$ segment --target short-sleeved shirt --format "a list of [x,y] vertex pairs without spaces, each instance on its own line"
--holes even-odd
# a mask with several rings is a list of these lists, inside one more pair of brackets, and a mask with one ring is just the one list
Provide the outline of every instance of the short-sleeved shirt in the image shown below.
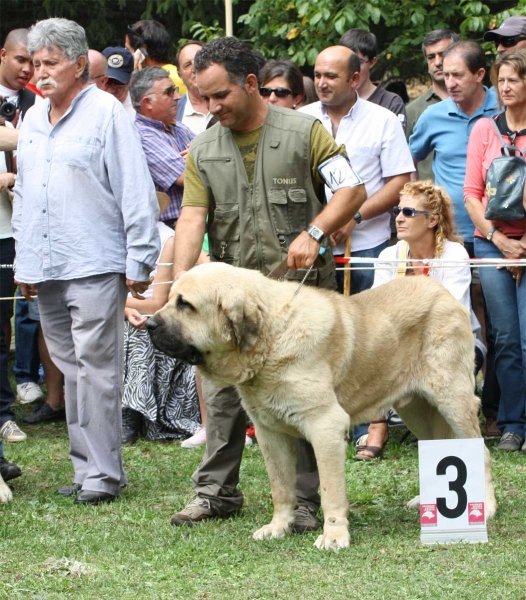
[[[382,107],[361,99],[357,96],[356,102],[347,114],[341,119],[335,139],[337,144],[344,144],[351,163],[365,183],[367,197],[371,197],[385,185],[387,178],[413,172],[415,170],[402,127],[396,116],[390,111]],[[386,212],[371,219],[363,221],[354,228],[351,238],[351,250],[358,251],[374,248],[390,238],[390,214]],[[321,102],[316,102],[302,108],[300,111],[320,119],[328,133],[332,132],[332,124],[326,108]],[[342,254],[344,250],[343,246],[337,246],[334,250],[335,254]],[[326,189],[327,198],[330,198],[330,190]]]
[[390,111],[396,115],[402,126],[405,132],[407,122],[406,109],[403,101],[401,97],[385,89],[382,85],[378,83],[375,90],[367,100]]
[[181,157],[180,153],[188,148],[191,141],[195,136],[188,127],[180,123],[168,126],[160,121],[149,118],[137,113],[135,123],[140,135],[142,145],[153,181],[157,190],[167,193],[170,199],[170,203],[167,209],[161,216],[162,221],[179,218],[183,193],[183,187],[175,183],[185,170],[185,160]]
[[434,150],[433,168],[436,183],[444,187],[451,196],[455,211],[455,220],[459,233],[466,242],[473,243],[474,226],[464,206],[464,199],[463,188],[466,169],[466,161],[469,136],[474,125],[480,118],[492,116],[499,112],[495,93],[493,89],[484,88],[486,92],[482,105],[470,116],[465,113],[449,98],[426,109],[418,121],[409,142],[411,154],[419,161],[424,159]]
[[[311,131],[310,149],[311,153],[310,157],[312,178],[315,189],[321,186],[323,182],[318,171],[318,166],[331,157],[338,154],[347,155],[344,146],[337,146],[332,136],[328,134],[320,122],[315,121]],[[183,206],[209,207],[209,197],[199,175],[190,150],[186,159],[185,184]],[[232,132],[241,154],[249,182],[252,183],[253,179],[257,149],[264,125],[252,131],[246,132]]]

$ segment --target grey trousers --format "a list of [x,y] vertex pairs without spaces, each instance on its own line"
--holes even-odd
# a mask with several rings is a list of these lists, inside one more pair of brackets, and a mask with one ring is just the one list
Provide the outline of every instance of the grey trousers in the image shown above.
[[[220,515],[224,516],[234,513],[243,506],[243,494],[238,488],[240,467],[245,441],[247,419],[238,394],[234,387],[218,389],[202,377],[204,400],[207,412],[206,425],[207,442],[205,454],[202,462],[192,477],[194,489],[198,496],[208,499],[212,508]],[[314,452],[311,445],[304,440],[296,440],[297,462],[297,503],[305,505],[315,514],[320,508],[319,479]]]
[[124,309],[127,293],[124,274],[106,274],[72,280],[47,281],[38,285],[38,291],[42,329],[52,359],[64,375],[67,425],[70,443],[70,456],[74,469],[74,482],[82,485],[84,490],[103,492],[118,495],[121,487],[128,483],[123,469],[121,451],[121,403],[123,379]]

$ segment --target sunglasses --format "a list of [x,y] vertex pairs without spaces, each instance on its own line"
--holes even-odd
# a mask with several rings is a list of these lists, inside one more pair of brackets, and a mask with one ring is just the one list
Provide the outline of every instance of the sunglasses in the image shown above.
[[398,206],[393,208],[393,213],[396,218],[401,212],[405,218],[413,218],[417,215],[429,215],[430,213],[426,211],[417,210],[413,208],[407,207],[402,208]]
[[161,93],[166,96],[174,96],[174,94],[179,92],[179,88],[176,86],[173,85],[168,87]]
[[108,78],[106,85],[109,87],[122,88],[128,85],[127,83],[123,83],[117,80],[112,78]]
[[284,98],[290,95],[294,95],[292,91],[286,88],[280,87],[274,89],[266,87],[261,87],[259,91],[262,97],[270,97],[273,92],[275,93],[276,97],[280,98]]
[[526,39],[526,37],[521,35],[506,37],[497,37],[494,42],[497,47],[501,45],[506,48],[510,48],[518,44],[518,42]]

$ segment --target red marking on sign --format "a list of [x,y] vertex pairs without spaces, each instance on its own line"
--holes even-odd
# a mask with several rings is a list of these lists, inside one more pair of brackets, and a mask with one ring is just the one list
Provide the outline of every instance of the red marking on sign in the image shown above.
[[480,524],[485,522],[485,513],[484,502],[469,502],[468,505],[468,520],[469,524]]
[[437,526],[437,504],[424,504],[420,506],[420,512],[421,526]]

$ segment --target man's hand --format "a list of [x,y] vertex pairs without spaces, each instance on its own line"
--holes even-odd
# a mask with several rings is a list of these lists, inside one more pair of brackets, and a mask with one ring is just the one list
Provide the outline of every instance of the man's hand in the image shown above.
[[32,296],[37,296],[37,289],[35,284],[28,284],[20,282],[15,280],[15,284],[18,286],[23,297],[29,301],[33,303],[34,299]]
[[152,282],[154,278],[150,278],[148,281],[142,282],[138,282],[130,279],[126,279],[126,284],[130,291],[133,297],[137,299],[144,299],[144,297],[140,294],[144,293]]
[[353,217],[348,224],[336,231],[330,236],[332,245],[340,244],[341,243],[345,243],[347,239],[350,235],[354,229],[357,224]]
[[0,175],[0,192],[6,191],[5,190],[10,187],[13,187],[15,182],[14,174],[10,173],[4,173]]
[[300,268],[308,268],[313,265],[320,252],[320,244],[311,237],[308,233],[304,231],[293,241],[289,248],[287,263],[287,266],[292,270],[296,270]]
[[148,318],[135,309],[126,307],[125,310],[125,317],[132,326],[138,329],[146,329],[145,324]]

